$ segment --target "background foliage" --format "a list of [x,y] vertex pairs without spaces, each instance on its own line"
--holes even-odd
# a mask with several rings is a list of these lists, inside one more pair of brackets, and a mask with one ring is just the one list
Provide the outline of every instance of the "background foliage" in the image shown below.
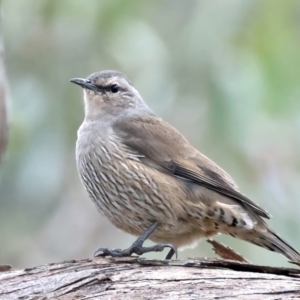
[[[0,262],[20,267],[90,256],[98,246],[127,247],[135,238],[117,230],[97,213],[78,179],[74,155],[76,132],[83,118],[82,91],[68,82],[71,77],[84,77],[98,70],[115,69],[127,74],[152,109],[184,134],[192,144],[223,167],[235,178],[243,192],[269,211],[273,216],[270,226],[300,251],[300,184],[300,17],[300,1],[256,0],[251,1],[225,0],[202,1],[190,0],[139,1],[135,0],[87,0],[45,0],[33,1],[3,0],[2,5],[2,31],[6,53],[6,66],[9,82],[10,122],[10,143],[1,171],[0,202]],[[250,261],[262,264],[285,265],[287,261],[281,256],[229,237],[216,237],[247,257]],[[212,251],[205,241],[197,247],[180,253],[181,258],[195,256],[213,256]],[[162,253],[150,256],[163,257]]]

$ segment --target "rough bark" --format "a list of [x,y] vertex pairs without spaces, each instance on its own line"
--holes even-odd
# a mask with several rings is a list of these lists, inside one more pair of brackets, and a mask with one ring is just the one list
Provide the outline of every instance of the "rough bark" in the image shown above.
[[[5,94],[5,85],[6,83],[4,57],[4,49],[2,40],[1,35],[1,31],[0,33],[0,164],[3,157],[3,155],[6,149],[8,137],[7,115],[6,107]],[[0,2],[0,18],[1,16],[1,0]],[[0,27],[1,25],[1,19],[0,21]]]
[[181,261],[175,260],[171,261],[149,260],[136,258],[108,259],[99,258],[91,260],[71,261],[41,266],[23,270],[12,270],[0,272],[0,299],[89,299],[257,299],[300,299],[300,271],[296,269],[263,267],[249,264],[231,261],[199,259]]

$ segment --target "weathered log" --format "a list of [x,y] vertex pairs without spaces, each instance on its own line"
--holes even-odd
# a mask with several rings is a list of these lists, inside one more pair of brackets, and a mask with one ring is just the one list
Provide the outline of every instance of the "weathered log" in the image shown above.
[[0,299],[123,299],[265,299],[300,299],[300,269],[266,267],[232,261],[201,259],[161,261],[157,260],[149,260],[136,257],[131,258],[107,259],[99,258],[57,263],[21,270],[12,270],[0,272]]

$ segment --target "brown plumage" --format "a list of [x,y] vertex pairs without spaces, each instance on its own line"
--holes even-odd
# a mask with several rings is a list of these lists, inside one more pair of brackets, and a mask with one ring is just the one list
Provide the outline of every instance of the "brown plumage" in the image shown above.
[[[242,194],[230,176],[213,162],[193,147],[189,143],[179,132],[154,114],[144,102],[139,94],[122,73],[114,71],[104,71],[90,75],[87,79],[75,79],[71,81],[84,87],[85,119],[79,130],[76,148],[77,165],[81,179],[91,198],[99,210],[103,214],[118,228],[136,236],[144,235],[129,251],[100,249],[103,255],[108,254],[118,256],[144,253],[151,250],[160,251],[165,247],[180,247],[195,243],[202,237],[209,237],[219,233],[227,234],[282,254],[294,261],[300,261],[300,254],[269,229],[263,218],[269,218],[269,214],[255,203]],[[142,242],[149,236],[152,241],[165,244],[143,251]],[[168,258],[172,257],[173,251]]]

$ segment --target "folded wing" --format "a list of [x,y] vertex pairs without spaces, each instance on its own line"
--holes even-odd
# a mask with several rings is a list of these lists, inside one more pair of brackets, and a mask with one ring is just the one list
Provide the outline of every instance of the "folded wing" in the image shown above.
[[116,123],[113,128],[117,137],[121,139],[130,152],[138,154],[140,160],[146,165],[154,168],[161,172],[170,174],[182,180],[191,182],[198,185],[202,186],[231,198],[241,205],[250,209],[258,215],[265,218],[270,218],[269,214],[255,203],[244,195],[239,192],[238,188],[230,176],[213,162],[190,145],[186,139],[174,128],[159,118],[154,115],[146,117],[137,116],[126,120],[121,120]]

